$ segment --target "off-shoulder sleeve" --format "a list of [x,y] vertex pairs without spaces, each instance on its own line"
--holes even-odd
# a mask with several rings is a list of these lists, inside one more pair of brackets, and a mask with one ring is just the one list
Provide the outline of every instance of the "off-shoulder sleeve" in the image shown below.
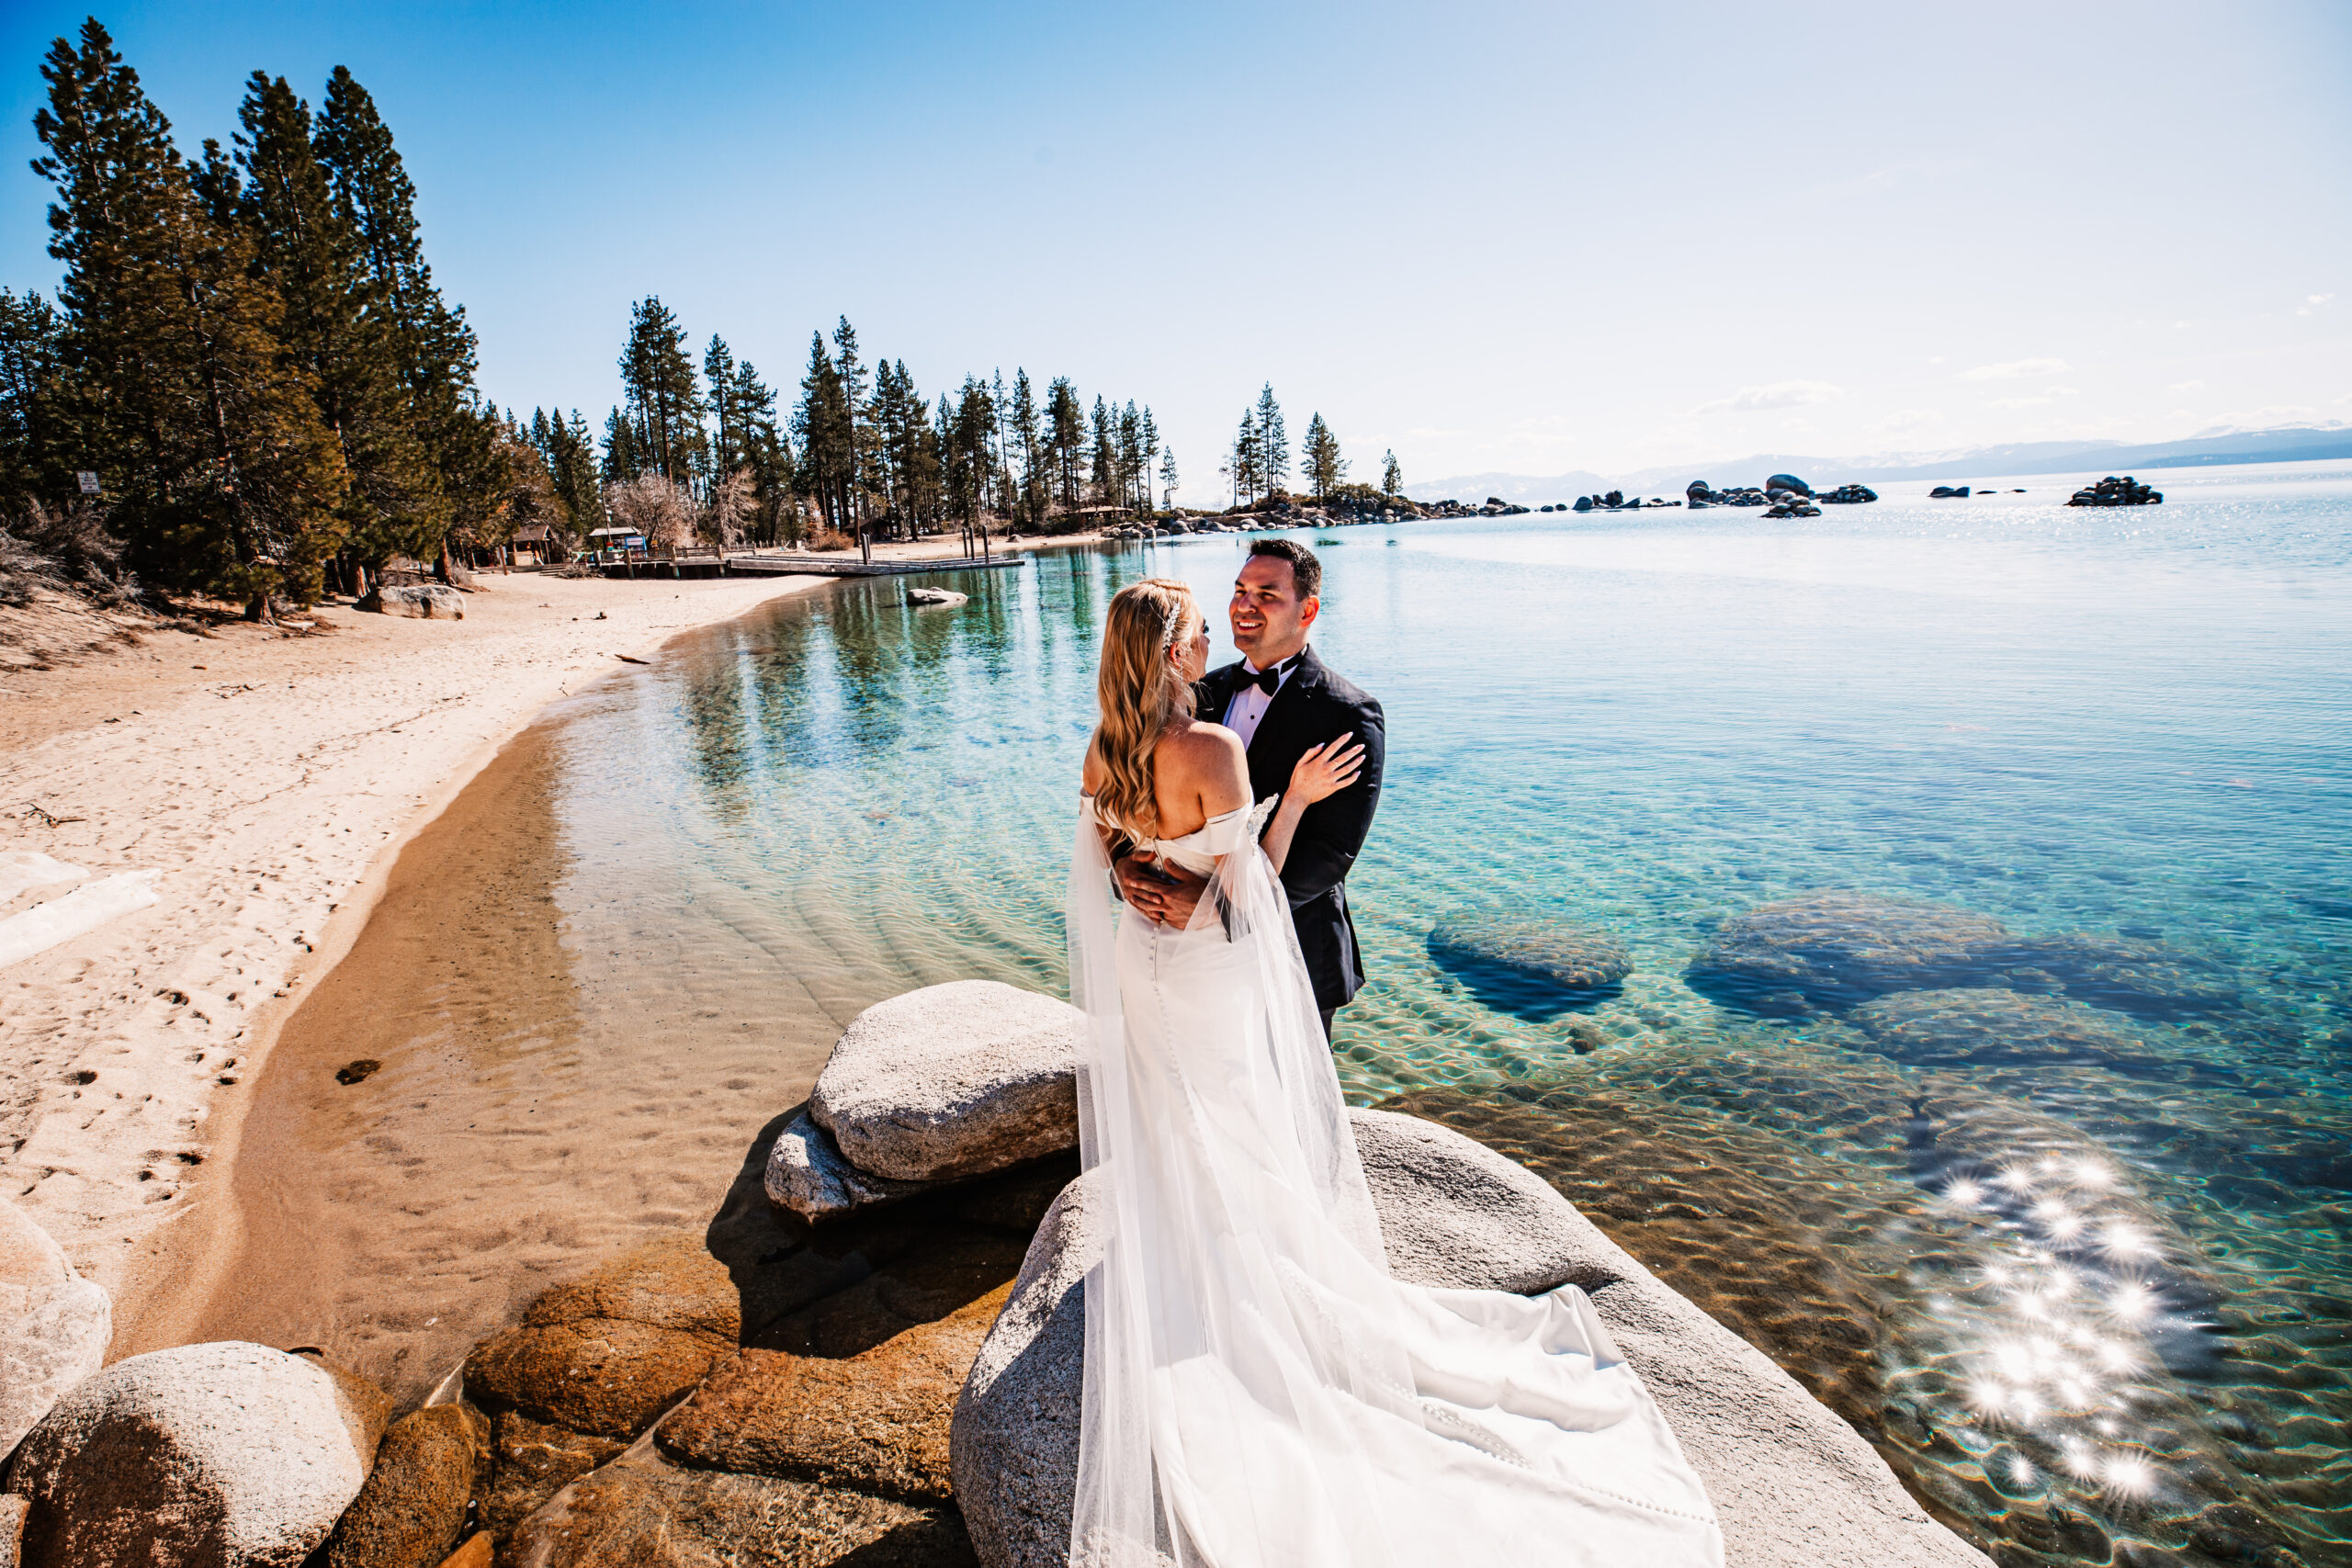
[[1203,850],[1213,855],[1227,854],[1255,840],[1280,799],[1274,795],[1252,807],[1238,807],[1210,818],[1201,830],[1199,836]]

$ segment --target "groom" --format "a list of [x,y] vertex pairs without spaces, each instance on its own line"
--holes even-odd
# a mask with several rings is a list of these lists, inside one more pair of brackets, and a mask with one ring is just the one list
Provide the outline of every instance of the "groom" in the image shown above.
[[[1363,984],[1362,956],[1345,896],[1344,878],[1366,838],[1379,799],[1385,750],[1385,718],[1378,702],[1324,665],[1306,643],[1319,612],[1320,562],[1309,548],[1289,538],[1255,539],[1235,582],[1228,620],[1242,660],[1210,672],[1195,688],[1198,717],[1236,730],[1247,749],[1252,798],[1259,801],[1284,790],[1298,759],[1313,747],[1351,735],[1365,747],[1361,774],[1353,784],[1306,809],[1281,875],[1328,1041],[1336,1010],[1348,1002]],[[1206,883],[1169,869],[1179,878],[1173,886],[1156,881],[1123,859],[1117,866],[1122,895],[1133,908],[1166,925],[1188,923]]]

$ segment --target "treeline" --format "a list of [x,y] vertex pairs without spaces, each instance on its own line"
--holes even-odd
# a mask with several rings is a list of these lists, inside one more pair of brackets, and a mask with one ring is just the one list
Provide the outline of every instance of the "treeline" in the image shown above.
[[54,184],[51,251],[67,268],[55,302],[0,290],[0,508],[96,511],[141,579],[165,591],[216,593],[243,602],[249,618],[267,618],[277,601],[311,602],[332,575],[351,590],[396,555],[447,564],[451,551],[559,515],[546,466],[521,430],[476,392],[476,337],[461,309],[444,302],[422,254],[412,182],[368,91],[338,66],[316,114],[282,77],[251,76],[230,151],[208,139],[199,159],[182,158],[166,120],[95,19],[74,40],[56,39],[41,69],[49,92],[34,125],[47,153],[33,166]]
[[974,378],[930,400],[900,360],[867,363],[848,321],[813,338],[792,408],[716,334],[695,360],[684,328],[657,297],[634,306],[619,364],[624,397],[597,434],[576,408],[503,413],[476,389],[477,339],[462,308],[444,301],[423,254],[413,184],[372,98],[338,66],[316,111],[280,77],[251,76],[232,144],[183,158],[166,120],[95,18],[47,51],[36,170],[53,183],[51,254],[65,265],[55,300],[0,289],[0,521],[18,535],[102,540],[112,587],[229,596],[257,620],[336,587],[355,594],[396,558],[453,567],[528,531],[557,554],[617,527],[665,546],[858,542],[959,528],[1072,529],[1095,512],[1148,512],[1179,480],[1149,407],[1095,397],[1090,409],[1069,378]]
[[[1252,507],[1260,501],[1287,494],[1292,470],[1292,455],[1284,418],[1271,383],[1266,383],[1255,405],[1245,409],[1237,434],[1218,472],[1231,483],[1236,509]],[[1301,451],[1301,470],[1315,499],[1324,502],[1356,492],[1355,499],[1369,500],[1375,494],[1367,486],[1345,484],[1349,463],[1341,457],[1339,441],[1318,412],[1312,414]],[[1385,454],[1380,496],[1393,498],[1402,495],[1401,468],[1392,451]]]
[[[1024,367],[1008,387],[1000,370],[985,381],[972,375],[933,401],[918,387],[904,359],[866,361],[854,326],[843,317],[830,336],[814,332],[792,410],[780,420],[777,392],[717,333],[707,340],[698,375],[687,332],[658,297],[636,303],[619,362],[625,401],[609,412],[595,470],[615,524],[665,546],[696,536],[715,547],[816,541],[826,546],[933,534],[952,525],[978,537],[994,526],[1045,533],[1080,526],[1088,511],[1148,512],[1179,482],[1173,454],[1162,445],[1151,409],[1096,397],[1090,411],[1069,378],[1054,378],[1041,398]],[[560,496],[578,513],[582,489],[568,476],[587,471],[586,426],[576,410],[568,420],[536,411],[531,426]]]

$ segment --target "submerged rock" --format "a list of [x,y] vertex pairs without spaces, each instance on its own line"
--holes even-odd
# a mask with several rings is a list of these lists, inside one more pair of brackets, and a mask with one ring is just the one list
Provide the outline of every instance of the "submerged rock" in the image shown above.
[[2114,1015],[2080,1004],[2000,989],[1973,987],[1905,992],[1882,997],[1855,1008],[1849,1017],[1867,1034],[1871,1048],[1899,1061],[1930,1065],[2071,1061],[2106,1065],[2152,1065],[2157,1060],[2143,1040],[2120,1029]]
[[2001,922],[1958,908],[1848,891],[1822,891],[1764,904],[1725,921],[1685,971],[1692,987],[1731,1005],[1763,1014],[1800,1014],[1820,1006],[1845,1007],[1895,990],[1940,988],[1969,984],[1984,970],[1980,951],[2009,935]]
[[4,1455],[47,1414],[60,1396],[104,1366],[112,1329],[110,1298],[102,1287],[80,1278],[49,1234],[14,1204],[0,1198],[0,1455]]
[[968,602],[968,594],[944,589],[916,587],[908,589],[905,595],[908,604],[920,606],[950,606]]
[[579,1280],[551,1288],[530,1305],[521,1324],[482,1343],[465,1363],[469,1395],[575,1432],[628,1441],[697,1384],[718,1359],[735,1348],[741,1330],[739,1293],[726,1269],[693,1236],[673,1235],[605,1264]]
[[844,1032],[820,1075],[808,1108],[813,1121],[831,1134],[841,1154],[856,1170],[894,1181],[931,1181],[980,1175],[1077,1145],[1075,1074],[1083,1048],[1084,1015],[1066,1002],[996,982],[967,981],[925,987],[869,1007]]
[[1978,953],[1985,970],[2001,972],[2001,981],[2016,990],[2056,989],[2077,1000],[2152,1020],[2170,1020],[2222,1014],[2237,1007],[2240,992],[2235,976],[2222,964],[2154,942],[2072,933],[2050,937],[2022,937],[1987,943]]
[[1437,924],[1428,939],[1429,950],[1440,964],[1471,979],[1487,970],[1541,988],[1575,993],[1595,993],[1616,986],[1634,971],[1633,958],[1623,942],[1613,935],[1548,917],[1504,912],[1478,912],[1452,917]]
[[493,1477],[482,1507],[483,1524],[496,1536],[503,1540],[564,1486],[618,1456],[628,1446],[622,1442],[534,1420],[514,1411],[503,1410],[493,1417]]
[[855,1564],[859,1568],[971,1568],[977,1559],[953,1506],[911,1505],[788,1479],[677,1467],[648,1441],[566,1486],[499,1547],[499,1562],[526,1568],[717,1568],[734,1563]]
[[324,1540],[368,1476],[390,1406],[384,1393],[362,1377],[258,1345],[232,1341],[187,1346],[129,1358],[89,1378],[66,1393],[25,1438],[9,1469],[9,1488],[28,1500],[22,1556],[28,1568],[95,1568],[114,1563],[153,1562],[200,1568],[298,1564]]
[[[1984,1567],[1984,1560],[1922,1512],[1853,1431],[1767,1360],[1593,1231],[1591,1249],[1579,1265],[1595,1282],[1590,1293],[1616,1342],[1647,1382],[1711,1493],[1733,1562],[1862,1568],[1892,1563]],[[975,1362],[955,1420],[952,1464],[958,1499],[980,1560],[990,1568],[1064,1568],[1075,1489],[1084,1336],[1083,1275],[1102,1249],[1102,1216],[1089,1179],[1064,1192],[1033,1243],[1003,1312]],[[1494,1180],[1489,1156],[1465,1156],[1452,1174],[1430,1152],[1464,1142],[1442,1133],[1402,1140],[1374,1134],[1360,1140],[1385,1229],[1414,1230],[1413,1208]],[[1510,1266],[1509,1257],[1480,1259],[1470,1244],[1453,1256],[1471,1277],[1425,1281],[1473,1285]],[[1410,1150],[1408,1167],[1385,1166],[1383,1149]]]

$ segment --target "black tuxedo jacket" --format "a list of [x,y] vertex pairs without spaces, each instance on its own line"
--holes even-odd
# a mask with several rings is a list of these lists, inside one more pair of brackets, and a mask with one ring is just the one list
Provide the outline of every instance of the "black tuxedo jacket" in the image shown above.
[[[1309,748],[1351,734],[1365,746],[1363,770],[1355,784],[1306,808],[1281,875],[1318,1006],[1328,1010],[1346,1004],[1363,984],[1362,955],[1345,895],[1344,881],[1369,831],[1379,798],[1385,757],[1385,717],[1379,702],[1325,666],[1309,646],[1272,701],[1247,750],[1252,796],[1257,801],[1285,789],[1296,761]],[[1238,661],[1211,672],[1196,686],[1197,717],[1221,724],[1242,671]]]

